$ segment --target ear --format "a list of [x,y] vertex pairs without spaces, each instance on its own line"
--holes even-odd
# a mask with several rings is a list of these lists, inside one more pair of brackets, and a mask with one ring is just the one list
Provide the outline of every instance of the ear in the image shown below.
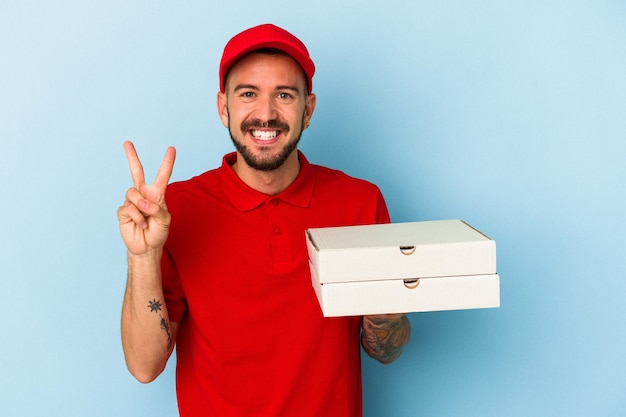
[[229,121],[227,103],[227,98],[225,93],[218,92],[217,97],[217,106],[218,114],[223,123],[224,127],[229,128]]
[[307,97],[305,105],[305,110],[303,120],[303,130],[309,127],[312,116],[316,106],[316,98],[315,94],[309,94]]

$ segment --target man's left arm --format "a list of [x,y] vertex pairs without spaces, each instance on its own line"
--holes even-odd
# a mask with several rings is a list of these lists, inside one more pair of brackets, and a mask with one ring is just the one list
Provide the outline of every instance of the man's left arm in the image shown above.
[[409,341],[411,329],[409,321],[405,314],[390,314],[386,315],[377,315],[363,316],[361,342],[364,349],[368,355],[384,364],[389,364],[399,357],[404,347]]

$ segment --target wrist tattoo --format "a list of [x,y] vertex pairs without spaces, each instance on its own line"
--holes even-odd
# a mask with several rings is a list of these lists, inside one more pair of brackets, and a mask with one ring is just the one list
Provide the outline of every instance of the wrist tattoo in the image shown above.
[[170,326],[168,322],[160,311],[162,311],[162,303],[158,300],[154,299],[151,301],[149,301],[148,307],[150,308],[150,312],[154,312],[158,314],[161,318],[160,322],[160,326],[166,333],[168,340],[168,345],[167,343],[168,350],[171,346],[172,340],[170,330]]

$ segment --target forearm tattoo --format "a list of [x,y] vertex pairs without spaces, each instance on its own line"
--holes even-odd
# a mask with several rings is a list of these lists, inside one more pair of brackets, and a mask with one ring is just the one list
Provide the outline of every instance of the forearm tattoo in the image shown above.
[[168,350],[171,346],[172,340],[170,330],[170,326],[168,322],[160,311],[162,311],[162,303],[158,300],[154,299],[151,301],[149,301],[148,307],[150,308],[150,312],[154,312],[158,314],[161,318],[160,322],[160,326],[166,333],[168,340],[168,346],[167,344]]
[[404,315],[398,318],[374,317],[363,317],[361,342],[366,352],[372,357],[385,364],[391,363],[399,357],[410,336],[410,324],[407,317]]

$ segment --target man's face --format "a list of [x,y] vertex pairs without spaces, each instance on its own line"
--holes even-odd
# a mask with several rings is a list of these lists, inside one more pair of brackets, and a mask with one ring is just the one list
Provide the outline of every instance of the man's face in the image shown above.
[[302,132],[307,126],[315,106],[315,95],[307,95],[307,87],[304,73],[298,64],[289,56],[254,53],[243,58],[232,67],[226,79],[225,93],[218,94],[218,109],[224,125],[228,128],[235,147],[248,166],[258,171],[270,171],[280,168],[289,157],[295,157],[295,151]]

